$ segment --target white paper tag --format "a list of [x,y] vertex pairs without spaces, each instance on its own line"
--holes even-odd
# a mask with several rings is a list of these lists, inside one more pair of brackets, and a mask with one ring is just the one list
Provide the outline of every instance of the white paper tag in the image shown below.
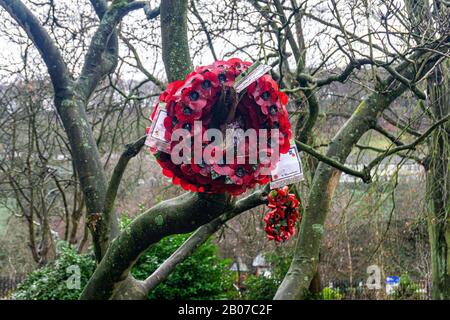
[[258,62],[256,62],[256,63],[249,67],[249,69],[245,72],[249,73],[235,83],[235,89],[237,93],[239,93],[246,89],[249,86],[255,81],[257,80],[272,69],[270,66],[262,64]]
[[166,140],[165,136],[166,130],[164,124],[164,120],[167,116],[166,103],[160,102],[157,107],[156,114],[151,126],[147,133],[147,138],[145,142],[145,145],[167,153],[171,152],[170,151],[170,141]]
[[296,143],[291,143],[291,147],[288,153],[280,155],[280,160],[275,169],[271,171],[272,180],[270,184],[271,189],[276,188],[280,188],[287,185],[299,182],[304,180],[303,170],[299,153],[295,144]]

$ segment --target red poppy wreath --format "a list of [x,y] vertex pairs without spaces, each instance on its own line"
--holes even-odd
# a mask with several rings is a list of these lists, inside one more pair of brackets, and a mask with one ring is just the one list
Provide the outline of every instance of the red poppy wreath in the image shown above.
[[[270,170],[276,166],[277,161],[264,161],[258,156],[256,163],[249,161],[251,143],[244,138],[238,146],[234,145],[230,150],[230,145],[214,143],[205,138],[207,130],[214,129],[227,134],[229,128],[246,130],[253,129],[258,133],[262,128],[267,130],[266,143],[260,143],[264,137],[257,135],[258,146],[264,145],[259,154],[263,151],[268,155],[276,153],[274,159],[279,159],[279,154],[288,152],[290,147],[291,130],[286,105],[288,101],[287,95],[280,91],[277,84],[268,73],[254,81],[243,91],[238,93],[235,89],[235,80],[248,70],[252,64],[235,58],[227,61],[217,61],[211,65],[198,67],[184,79],[172,82],[160,96],[151,120],[155,121],[157,106],[165,105],[166,115],[164,119],[165,138],[169,143],[169,150],[161,151],[155,148],[150,148],[163,170],[163,174],[172,179],[173,184],[180,185],[183,189],[196,192],[240,194],[258,184],[267,184],[270,180]],[[195,161],[193,154],[183,155],[185,161],[180,164],[174,163],[171,155],[179,141],[172,141],[172,134],[178,129],[183,129],[188,133],[191,145],[197,134],[201,140],[201,152],[207,151],[214,157],[202,157],[201,161]],[[278,148],[274,148],[273,141],[269,140],[277,131]],[[241,150],[239,162],[236,148]]]
[[293,193],[289,193],[289,187],[286,186],[280,189],[276,188],[269,193],[268,198],[268,207],[272,210],[265,216],[264,220],[266,224],[265,229],[268,239],[278,242],[283,242],[289,240],[291,236],[295,235],[295,225],[297,221],[301,221],[301,217],[299,213],[300,202]]

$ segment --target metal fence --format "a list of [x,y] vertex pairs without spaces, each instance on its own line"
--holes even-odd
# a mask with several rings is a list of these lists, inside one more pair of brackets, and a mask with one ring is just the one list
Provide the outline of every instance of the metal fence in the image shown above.
[[402,294],[402,291],[399,291],[400,295],[397,299],[392,295],[387,294],[384,285],[381,289],[377,290],[367,288],[364,279],[354,280],[353,283],[345,280],[339,280],[330,282],[329,286],[341,294],[342,299],[347,300],[389,300],[394,299],[409,300],[407,299],[418,300],[427,300],[431,299],[430,294],[430,287],[427,281],[418,281],[414,284],[418,287],[412,292],[406,292]]

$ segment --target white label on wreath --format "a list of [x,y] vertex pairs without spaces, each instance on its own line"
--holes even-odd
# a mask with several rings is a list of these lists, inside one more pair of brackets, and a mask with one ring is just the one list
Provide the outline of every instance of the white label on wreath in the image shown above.
[[157,107],[156,114],[151,126],[147,133],[147,138],[145,144],[150,147],[155,148],[160,151],[168,153],[170,152],[170,141],[166,140],[165,136],[166,130],[164,124],[164,120],[167,115],[166,107],[165,109],[166,103],[160,102]]
[[301,162],[300,155],[295,144],[296,143],[292,143],[289,152],[285,154],[280,154],[280,160],[274,170],[271,171],[272,179],[270,185],[271,189],[276,188],[280,188],[287,185],[299,182],[304,180],[303,170]]
[[253,82],[257,80],[272,69],[271,67],[267,65],[261,64],[258,62],[253,65],[249,67],[249,74],[244,77],[238,81],[235,85],[236,92],[239,93],[241,92],[250,86]]

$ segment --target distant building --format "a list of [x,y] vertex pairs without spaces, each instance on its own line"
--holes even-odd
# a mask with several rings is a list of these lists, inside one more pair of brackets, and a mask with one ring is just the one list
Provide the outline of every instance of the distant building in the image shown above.
[[256,276],[260,276],[269,277],[272,275],[272,270],[270,265],[266,260],[263,253],[259,253],[255,258],[253,261],[252,266],[255,267],[256,271]]

